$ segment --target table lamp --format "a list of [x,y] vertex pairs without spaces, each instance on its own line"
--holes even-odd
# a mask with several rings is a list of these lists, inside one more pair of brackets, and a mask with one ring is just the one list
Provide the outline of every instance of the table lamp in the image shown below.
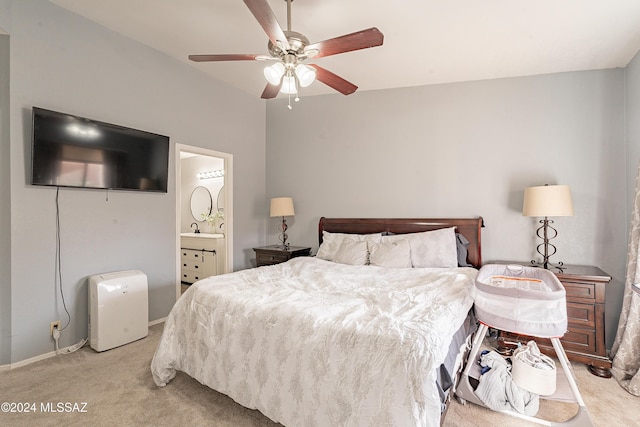
[[523,212],[523,216],[536,217],[544,217],[540,222],[542,225],[538,228],[536,234],[544,241],[536,247],[538,254],[543,256],[543,262],[531,261],[532,264],[541,266],[547,270],[549,266],[560,268],[564,265],[562,262],[555,264],[550,263],[549,258],[556,253],[557,249],[549,241],[557,236],[557,230],[549,224],[555,222],[548,217],[573,216],[574,213],[569,185],[545,185],[526,188],[524,192]]
[[293,202],[292,198],[288,197],[280,197],[278,198],[272,198],[270,204],[270,217],[282,217],[281,232],[279,238],[282,243],[283,249],[287,249],[288,245],[286,242],[288,236],[286,235],[287,226],[285,216],[294,216],[295,214]]

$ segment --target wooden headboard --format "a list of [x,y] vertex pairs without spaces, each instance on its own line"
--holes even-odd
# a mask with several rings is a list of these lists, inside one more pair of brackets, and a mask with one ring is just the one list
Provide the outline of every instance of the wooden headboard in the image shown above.
[[402,234],[429,231],[443,228],[456,227],[456,231],[464,236],[469,241],[467,262],[478,268],[482,266],[481,249],[481,227],[483,227],[483,218],[424,218],[420,219],[412,218],[330,218],[322,217],[319,222],[318,231],[320,245],[323,240],[323,231],[338,233],[360,234],[379,233],[385,233]]

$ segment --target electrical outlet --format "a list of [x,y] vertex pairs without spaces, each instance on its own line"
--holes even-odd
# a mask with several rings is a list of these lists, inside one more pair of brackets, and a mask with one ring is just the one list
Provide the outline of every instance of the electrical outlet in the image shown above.
[[60,322],[59,320],[57,321],[50,322],[50,335],[53,336],[53,334],[54,328],[59,329],[60,329]]

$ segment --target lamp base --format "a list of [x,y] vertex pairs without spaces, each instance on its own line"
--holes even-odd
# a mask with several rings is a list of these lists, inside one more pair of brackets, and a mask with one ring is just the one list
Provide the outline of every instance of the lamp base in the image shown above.
[[282,244],[281,247],[284,251],[289,249],[289,243],[286,242],[288,237],[289,236],[285,233],[288,228],[285,217],[284,216],[282,217],[281,232],[279,238]]
[[536,267],[540,267],[546,269],[555,268],[561,271],[562,273],[565,268],[563,262],[559,262],[556,264],[551,263],[547,260],[546,262],[542,261],[542,262],[534,260],[530,260],[531,264]]
[[[531,260],[532,265],[541,267],[548,270],[551,267],[556,268],[562,271],[563,267],[563,262],[559,262],[555,265],[549,261],[549,258],[557,252],[557,248],[549,241],[557,236],[557,230],[552,226],[553,220],[550,220],[546,217],[539,222],[542,224],[536,231],[537,236],[543,239],[543,243],[539,244],[536,249],[537,251],[543,258],[541,262],[535,260]],[[551,231],[551,236],[549,232],[549,231]]]

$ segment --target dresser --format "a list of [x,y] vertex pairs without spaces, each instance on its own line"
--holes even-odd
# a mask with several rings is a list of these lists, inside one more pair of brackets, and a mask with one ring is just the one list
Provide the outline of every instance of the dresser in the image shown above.
[[272,245],[268,246],[253,248],[256,255],[256,263],[258,267],[267,265],[271,265],[285,262],[292,258],[302,256],[310,256],[311,247],[288,246],[285,250],[281,245]]
[[[565,288],[566,293],[568,329],[561,341],[569,360],[587,364],[591,373],[603,377],[610,377],[611,360],[607,356],[605,338],[605,292],[611,277],[597,267],[589,266],[565,265],[562,269],[552,268],[548,270],[553,272]],[[550,341],[542,338],[534,338],[544,353],[555,354]],[[501,335],[507,343],[511,340],[515,341],[526,342],[528,337],[510,333],[502,332]],[[499,262],[507,264],[531,265],[518,262]]]

